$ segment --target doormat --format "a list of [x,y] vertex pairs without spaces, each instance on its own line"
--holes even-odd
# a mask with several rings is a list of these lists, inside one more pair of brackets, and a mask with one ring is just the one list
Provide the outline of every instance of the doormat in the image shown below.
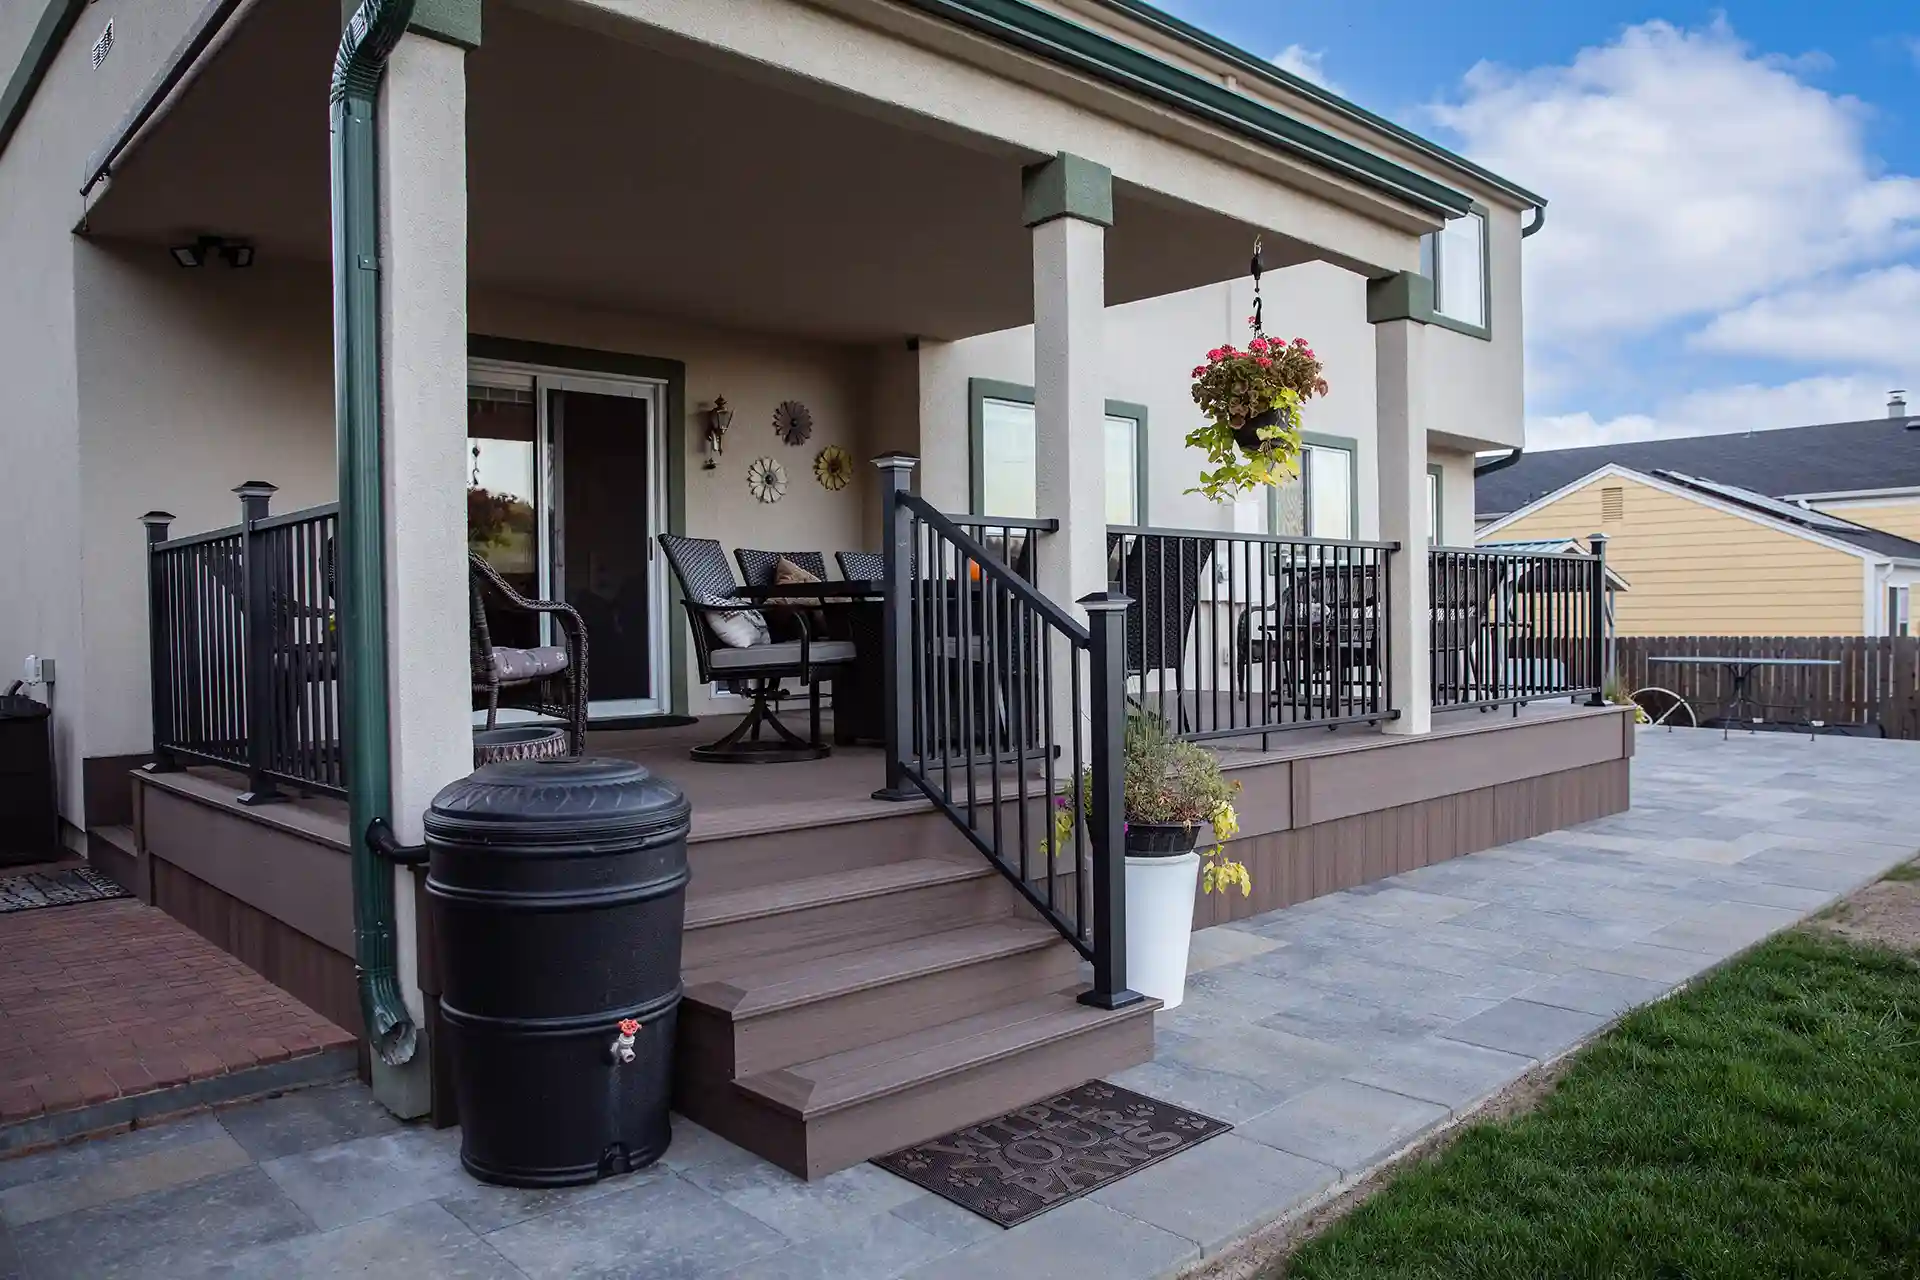
[[1094,1081],[988,1121],[915,1145],[872,1162],[1004,1227],[1011,1227],[1231,1129],[1232,1125],[1099,1081]]
[[47,873],[34,873],[0,878],[0,914],[41,908],[120,898],[132,896],[121,885],[90,867],[83,866]]

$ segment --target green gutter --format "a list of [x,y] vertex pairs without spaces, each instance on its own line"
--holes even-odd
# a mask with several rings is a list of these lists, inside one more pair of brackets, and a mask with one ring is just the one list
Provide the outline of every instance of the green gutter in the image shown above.
[[1546,199],[1443,147],[1312,82],[1288,72],[1277,65],[1140,0],[1098,0],[1104,6],[1148,26],[1179,43],[1203,50],[1255,78],[1291,91],[1356,124],[1388,134],[1436,162],[1462,172],[1524,204],[1544,210]]
[[378,151],[375,108],[386,64],[408,25],[416,0],[365,0],[345,28],[331,80],[332,201],[336,388],[336,445],[340,499],[338,600],[342,635],[342,713],[354,887],[355,942],[361,1010],[369,1039],[383,1061],[397,1067],[413,1058],[418,1038],[398,985],[393,868],[368,847],[369,827],[392,816],[383,560]]
[[0,154],[4,152],[21,121],[38,87],[67,36],[90,0],[50,0],[30,34],[20,60],[0,96]]
[[1156,57],[1019,0],[902,0],[906,5],[1219,126],[1254,141],[1326,169],[1434,215],[1456,218],[1470,212],[1470,196],[1196,74],[1179,69]]

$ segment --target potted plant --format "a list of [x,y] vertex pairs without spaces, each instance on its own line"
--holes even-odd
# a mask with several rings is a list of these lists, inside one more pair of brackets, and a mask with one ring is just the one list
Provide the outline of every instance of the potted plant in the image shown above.
[[1202,472],[1198,485],[1187,492],[1200,492],[1215,502],[1229,501],[1245,490],[1261,484],[1276,484],[1296,473],[1302,404],[1329,391],[1320,362],[1304,338],[1281,342],[1256,333],[1244,351],[1229,344],[1207,351],[1206,362],[1193,368],[1192,398],[1207,416],[1207,423],[1187,434],[1186,443],[1205,452],[1213,469]]
[[[1123,804],[1125,825],[1127,960],[1128,986],[1173,1008],[1183,1001],[1196,885],[1209,894],[1238,887],[1245,896],[1251,893],[1251,879],[1244,865],[1226,857],[1224,845],[1239,830],[1233,801],[1241,786],[1225,777],[1215,756],[1204,748],[1171,735],[1155,717],[1131,716],[1125,734]],[[1077,809],[1064,795],[1056,800],[1054,848],[1070,840]],[[1205,852],[1196,851],[1203,831],[1210,829],[1213,847]],[[1081,805],[1090,804],[1090,779],[1082,777]]]

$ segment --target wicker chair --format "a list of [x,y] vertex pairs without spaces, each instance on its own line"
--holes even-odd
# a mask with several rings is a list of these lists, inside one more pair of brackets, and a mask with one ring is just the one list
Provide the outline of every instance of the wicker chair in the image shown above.
[[886,559],[884,553],[863,551],[842,551],[835,553],[835,558],[844,579],[850,582],[868,581],[877,582],[884,581],[886,577]]
[[[1141,677],[1140,704],[1146,703],[1145,674],[1153,670],[1184,673],[1185,641],[1197,614],[1201,582],[1215,551],[1213,539],[1144,534],[1126,535],[1109,534],[1109,563],[1118,562],[1118,590],[1134,599],[1126,613],[1126,675]],[[1177,724],[1184,733],[1189,718],[1183,694],[1179,698]],[[1158,697],[1163,714],[1167,691],[1164,682]]]
[[[798,638],[734,647],[718,642],[710,617],[752,608],[736,595],[739,585],[718,541],[661,534],[658,542],[679,584],[702,682],[721,682],[752,699],[752,706],[739,725],[717,742],[691,750],[695,760],[747,763],[771,763],[822,758],[831,752],[820,732],[820,682],[854,659],[856,647],[848,640],[816,639],[804,609],[789,610]],[[777,704],[785,695],[782,680],[797,677],[809,691],[809,737],[802,739],[778,719]],[[762,729],[771,729],[775,738],[763,739]]]
[[[498,710],[503,704],[563,720],[566,726],[569,755],[578,756],[584,752],[587,720],[587,639],[583,621],[572,607],[560,602],[531,600],[519,593],[482,558],[470,552],[470,616],[472,687],[475,695],[486,697],[487,729],[496,728]],[[524,649],[493,645],[487,613],[490,605],[503,612],[553,615],[564,644]],[[516,696],[502,699],[506,691],[517,691]]]

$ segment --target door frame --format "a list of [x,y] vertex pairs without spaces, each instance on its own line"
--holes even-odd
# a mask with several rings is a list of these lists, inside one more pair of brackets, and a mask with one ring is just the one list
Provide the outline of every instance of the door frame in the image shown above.
[[[684,435],[668,426],[684,417],[684,366],[679,362],[476,336],[469,336],[468,384],[531,388],[536,402],[536,513],[548,548],[539,565],[540,589],[547,599],[558,597],[556,574],[564,571],[566,549],[564,513],[560,498],[563,483],[561,440],[550,417],[550,390],[642,398],[650,400],[650,452],[654,460],[648,495],[648,551],[650,564],[660,565],[656,539],[660,533],[678,532],[683,521]],[[668,714],[685,705],[684,647],[669,619],[674,594],[666,573],[651,574],[649,643],[653,669],[654,698],[589,702],[589,722],[613,722]]]

